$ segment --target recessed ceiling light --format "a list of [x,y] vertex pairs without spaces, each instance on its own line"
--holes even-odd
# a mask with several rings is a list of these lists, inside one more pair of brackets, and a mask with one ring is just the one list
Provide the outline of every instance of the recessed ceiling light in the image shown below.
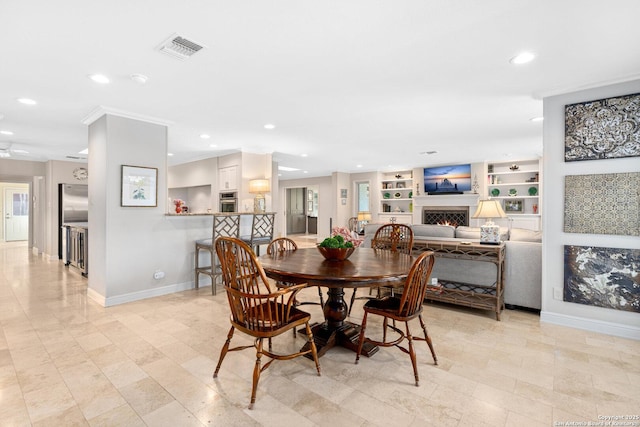
[[37,103],[35,100],[27,98],[18,98],[17,101],[25,105],[36,105]]
[[268,130],[272,130],[275,129],[276,126],[273,124],[266,124],[265,123],[264,128]]
[[88,77],[93,81],[100,84],[108,84],[110,81],[108,77],[104,75],[100,74],[93,74]]
[[542,117],[534,117],[530,119],[530,121],[535,122],[539,122],[544,120],[544,118]]
[[13,149],[14,154],[15,153],[22,154],[29,154],[29,152],[25,150],[19,149]]
[[305,157],[309,156],[305,153],[301,154],[301,157]]
[[364,166],[361,164],[356,165],[357,168],[361,168]]
[[307,174],[309,172],[305,170],[305,171],[302,172],[305,174]]
[[527,63],[532,61],[535,57],[535,55],[531,52],[522,52],[510,59],[510,62],[513,64],[519,65]]
[[285,171],[297,171],[300,169],[296,168],[283,166],[278,166],[278,170]]
[[212,148],[216,148],[217,146],[217,144],[210,144],[209,147]]
[[169,156],[173,156],[175,154],[171,153],[166,154]]
[[202,139],[209,139],[210,137],[210,135],[206,134],[201,134],[200,137]]
[[131,80],[137,83],[143,85],[147,83],[148,77],[144,75],[140,74],[131,74],[130,76]]
[[78,154],[88,155],[88,148],[85,149],[80,151]]
[[3,130],[1,132],[0,130],[0,134],[7,135],[11,135],[15,134],[11,131]]

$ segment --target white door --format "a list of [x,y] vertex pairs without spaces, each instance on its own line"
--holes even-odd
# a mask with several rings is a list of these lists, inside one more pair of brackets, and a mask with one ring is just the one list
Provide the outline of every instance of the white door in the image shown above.
[[4,217],[5,233],[5,241],[23,241],[28,239],[28,225],[29,203],[29,192],[23,189],[15,189],[5,188],[4,206],[5,218]]

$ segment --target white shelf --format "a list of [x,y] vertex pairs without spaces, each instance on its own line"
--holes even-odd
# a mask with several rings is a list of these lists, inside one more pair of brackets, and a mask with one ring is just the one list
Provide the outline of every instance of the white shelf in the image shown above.
[[[492,199],[499,200],[503,205],[508,204],[510,200],[521,200],[523,212],[506,212],[509,219],[515,219],[520,218],[526,221],[537,223],[535,229],[539,229],[540,215],[541,208],[540,205],[542,187],[540,181],[541,178],[539,169],[540,163],[538,159],[525,160],[504,162],[489,162],[489,165],[493,168],[491,172],[487,172],[486,196]],[[536,195],[530,195],[528,191],[531,187],[537,190]],[[500,194],[496,196],[492,196],[492,190],[499,190]],[[509,169],[514,163],[520,167],[516,170]],[[518,194],[514,195],[508,194],[511,189],[516,190]],[[501,182],[491,183],[498,180]]]
[[[410,220],[412,216],[411,207],[414,198],[410,197],[413,193],[413,175],[411,170],[404,170],[402,171],[394,171],[382,173],[380,177],[380,190],[378,194],[380,198],[379,207],[379,214],[387,218],[394,216],[402,217],[406,220]],[[403,212],[393,212],[395,208],[400,208]],[[393,197],[397,192],[401,197]],[[390,197],[386,198],[383,196],[388,193]],[[392,210],[388,211],[384,211],[385,207]],[[395,176],[400,174],[401,178]],[[402,188],[397,188],[398,184]]]
[[515,196],[490,196],[491,199],[536,199],[540,197],[538,195],[534,196],[528,196],[530,195],[524,196],[517,195]]

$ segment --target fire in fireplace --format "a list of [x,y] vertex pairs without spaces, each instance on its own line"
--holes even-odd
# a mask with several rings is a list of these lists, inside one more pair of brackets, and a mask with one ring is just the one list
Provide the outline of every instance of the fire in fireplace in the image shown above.
[[448,206],[444,207],[431,206],[423,208],[423,224],[428,224],[451,225],[455,227],[460,226],[469,226],[469,208],[465,206],[453,206],[455,207]]

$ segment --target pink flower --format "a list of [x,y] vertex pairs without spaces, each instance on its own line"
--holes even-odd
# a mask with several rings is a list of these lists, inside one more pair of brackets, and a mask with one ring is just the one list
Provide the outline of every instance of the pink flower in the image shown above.
[[332,232],[332,236],[336,236],[338,235],[342,236],[345,242],[352,242],[355,247],[359,246],[364,240],[354,232],[350,231],[347,227],[333,227]]

